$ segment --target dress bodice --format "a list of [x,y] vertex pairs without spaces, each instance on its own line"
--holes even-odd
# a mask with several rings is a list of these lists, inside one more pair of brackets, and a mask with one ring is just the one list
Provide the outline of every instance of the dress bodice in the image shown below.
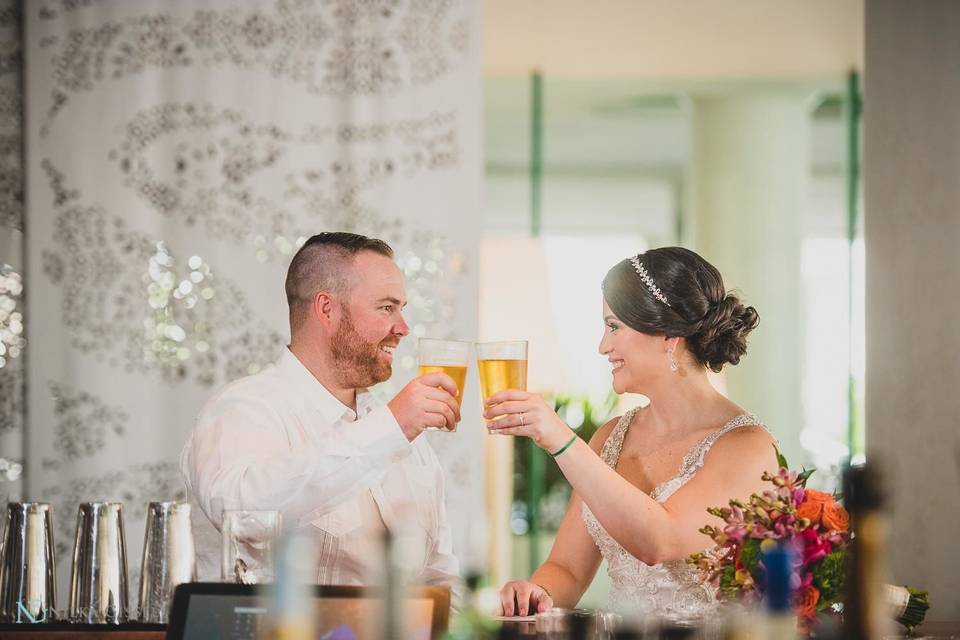
[[[657,613],[669,616],[689,617],[701,614],[716,606],[716,593],[712,587],[702,582],[698,569],[681,559],[649,566],[633,556],[609,535],[584,502],[582,514],[586,527],[607,563],[611,584],[609,605],[612,610],[628,613]],[[675,476],[660,484],[650,493],[651,498],[661,503],[665,502],[703,467],[707,453],[718,439],[734,429],[753,425],[765,427],[756,417],[749,414],[741,414],[700,440],[686,453]],[[610,468],[616,468],[626,433],[637,410],[633,409],[622,416],[602,447],[601,458]]]

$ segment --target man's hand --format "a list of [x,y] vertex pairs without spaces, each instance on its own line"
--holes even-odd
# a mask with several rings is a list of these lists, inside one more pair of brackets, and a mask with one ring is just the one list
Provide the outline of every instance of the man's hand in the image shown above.
[[460,420],[460,410],[455,398],[458,389],[451,376],[437,372],[425,375],[410,382],[389,402],[388,406],[408,440],[412,442],[425,428],[430,427],[452,430]]

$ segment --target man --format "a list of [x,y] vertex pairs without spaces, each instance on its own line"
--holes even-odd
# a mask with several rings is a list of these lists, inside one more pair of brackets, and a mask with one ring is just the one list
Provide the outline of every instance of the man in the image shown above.
[[453,428],[460,418],[455,382],[444,374],[430,374],[409,382],[386,406],[378,406],[366,388],[391,377],[394,348],[410,332],[401,312],[406,300],[403,277],[386,242],[348,233],[324,233],[311,237],[292,259],[285,282],[292,341],[277,363],[260,373],[233,382],[207,402],[181,455],[181,468],[192,500],[210,523],[195,521],[199,578],[220,579],[220,538],[208,525],[220,529],[224,509],[275,510],[281,512],[285,531],[295,529],[314,537],[317,560],[316,577],[319,584],[369,584],[375,546],[387,529],[413,531],[423,547],[404,558],[413,583],[455,586],[458,572],[444,505],[442,471],[433,450],[420,435],[426,427]]

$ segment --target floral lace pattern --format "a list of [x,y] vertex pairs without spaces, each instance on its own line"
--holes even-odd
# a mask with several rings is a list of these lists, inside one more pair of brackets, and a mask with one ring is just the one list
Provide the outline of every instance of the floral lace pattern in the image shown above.
[[[685,617],[697,615],[710,610],[716,605],[716,592],[711,586],[702,584],[698,570],[681,559],[649,566],[633,556],[611,537],[584,503],[581,513],[587,529],[608,564],[608,573],[612,582],[608,605],[614,610],[635,613],[657,613],[669,616]],[[703,466],[706,455],[717,440],[730,431],[747,426],[765,426],[752,414],[743,414],[735,417],[721,428],[707,435],[692,447],[683,458],[678,473],[672,478],[658,485],[650,495],[654,500],[663,503],[690,480]],[[633,409],[623,416],[605,442],[600,456],[609,467],[616,468],[626,433],[638,409]]]

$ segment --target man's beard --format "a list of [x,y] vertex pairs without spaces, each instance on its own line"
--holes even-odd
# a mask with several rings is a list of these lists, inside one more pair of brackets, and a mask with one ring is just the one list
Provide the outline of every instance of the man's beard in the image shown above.
[[336,372],[341,384],[346,388],[365,388],[389,379],[392,373],[392,363],[382,361],[379,356],[382,342],[370,343],[364,340],[356,330],[349,312],[344,309],[344,314],[339,328],[332,338],[330,347]]

